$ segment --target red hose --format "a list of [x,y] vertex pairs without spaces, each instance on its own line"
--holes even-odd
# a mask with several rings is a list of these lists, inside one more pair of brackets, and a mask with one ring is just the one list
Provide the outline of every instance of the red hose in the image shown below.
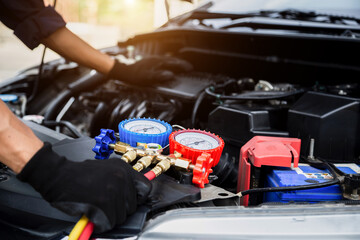
[[154,172],[152,171],[148,171],[148,172],[143,175],[147,178],[147,179],[151,181],[152,180],[155,178],[156,178],[156,176]]
[[93,223],[89,221],[85,227],[83,231],[79,237],[78,240],[89,240],[90,237],[92,233],[94,228],[94,224]]

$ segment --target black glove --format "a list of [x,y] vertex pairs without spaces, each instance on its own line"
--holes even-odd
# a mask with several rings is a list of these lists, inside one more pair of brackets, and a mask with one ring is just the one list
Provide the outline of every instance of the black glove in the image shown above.
[[133,64],[129,65],[124,64],[116,60],[114,66],[107,77],[117,79],[131,84],[142,85],[150,85],[154,83],[168,81],[174,79],[174,73],[187,72],[192,70],[192,65],[185,61],[177,58],[164,56],[150,56],[152,57],[147,57]]
[[99,160],[87,160],[83,162],[73,162],[56,154],[49,143],[45,143],[44,147],[38,151],[17,176],[21,181],[27,182],[31,185],[53,206],[72,216],[80,216],[84,213],[95,225],[95,232],[102,232],[112,229],[116,224],[120,224],[124,222],[127,216],[135,212],[137,205],[144,203],[151,189],[151,182],[141,174],[132,169],[130,165],[119,159]]

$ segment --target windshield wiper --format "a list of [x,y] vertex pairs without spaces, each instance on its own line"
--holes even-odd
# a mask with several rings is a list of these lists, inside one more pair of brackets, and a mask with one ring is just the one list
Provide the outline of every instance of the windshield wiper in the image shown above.
[[[347,36],[350,34],[343,34],[346,33],[351,33],[353,37],[360,33],[360,19],[355,17],[317,13],[313,11],[302,11],[294,9],[260,11],[244,13],[232,13],[210,12],[203,9],[201,10],[196,10],[181,18],[175,19],[172,21],[180,25],[181,25],[191,19],[203,20],[208,19],[220,19],[224,18],[231,19],[231,23],[221,26],[220,29],[228,29],[238,27],[248,27],[254,29],[271,29],[297,31],[307,33],[314,33],[335,34],[343,36]],[[347,21],[352,21],[352,24],[347,24]]]
[[[347,20],[354,21],[360,24],[360,18],[355,17],[351,16],[333,15],[331,14],[317,13],[313,11],[303,11],[294,9],[274,10],[262,10],[253,12],[243,13],[230,13],[212,12],[202,9],[193,11],[185,16],[172,19],[180,25],[191,19],[203,20],[208,19],[214,19],[227,18],[233,20],[244,18],[255,17],[265,17],[279,19],[299,20],[317,22],[331,23],[335,24],[342,23],[342,21]],[[321,20],[318,19],[321,17]]]
[[300,20],[311,21],[319,22],[320,21],[316,19],[320,17],[326,18],[324,19],[326,20],[322,19],[321,21],[325,21],[328,23],[335,23],[340,22],[344,20],[348,20],[355,21],[359,24],[360,22],[360,18],[355,17],[351,16],[346,16],[330,14],[320,13],[313,11],[303,11],[295,9],[285,9],[283,10],[278,10],[260,11],[260,12],[263,16],[279,18],[288,19]]
[[253,29],[267,29],[288,30],[304,32],[309,33],[313,33],[342,34],[346,31],[359,32],[360,34],[360,26],[345,25],[341,24],[337,24],[318,22],[311,22],[302,20],[282,19],[273,18],[257,17],[253,17],[251,18],[243,18],[235,20],[231,23],[220,27],[220,29],[226,29],[238,27],[249,27]]

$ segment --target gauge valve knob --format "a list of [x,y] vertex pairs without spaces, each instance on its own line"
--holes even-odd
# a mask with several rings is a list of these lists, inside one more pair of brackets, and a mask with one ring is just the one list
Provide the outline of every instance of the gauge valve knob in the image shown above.
[[172,131],[171,125],[163,121],[157,119],[145,118],[133,118],[135,119],[130,119],[120,122],[118,126],[119,132],[120,141],[129,144],[133,147],[137,147],[138,143],[148,144],[149,143],[158,144],[164,147],[168,144],[168,140],[169,136]]
[[213,160],[210,153],[202,153],[196,160],[195,166],[193,170],[193,177],[192,182],[197,186],[201,188],[204,188],[205,184],[209,183],[208,176],[209,178],[209,174],[213,172],[211,168],[213,164]]
[[100,135],[96,136],[95,139],[96,143],[92,151],[95,152],[95,159],[108,159],[111,154],[112,154],[114,150],[109,147],[109,144],[114,144],[116,143],[116,139],[114,131],[110,129],[101,129],[101,131]]

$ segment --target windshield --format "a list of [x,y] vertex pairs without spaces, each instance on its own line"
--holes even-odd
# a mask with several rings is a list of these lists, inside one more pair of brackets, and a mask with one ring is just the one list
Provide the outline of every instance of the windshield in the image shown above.
[[333,14],[346,15],[350,15],[360,17],[360,0],[294,0],[212,0],[213,5],[210,8],[206,9],[210,12],[238,13],[246,12],[250,12],[262,10],[271,10],[290,9],[294,9],[308,11],[314,11],[320,13]]

